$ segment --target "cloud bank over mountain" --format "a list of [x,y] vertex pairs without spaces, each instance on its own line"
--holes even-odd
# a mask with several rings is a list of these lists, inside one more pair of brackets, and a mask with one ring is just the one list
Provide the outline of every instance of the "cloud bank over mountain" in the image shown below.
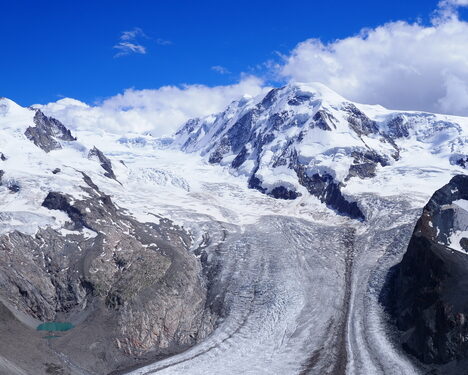
[[55,117],[61,120],[73,129],[78,128],[92,130],[102,129],[117,133],[150,133],[156,136],[161,136],[170,134],[189,118],[204,116],[221,111],[233,100],[244,95],[256,96],[267,90],[261,79],[251,76],[245,76],[237,83],[232,85],[208,87],[204,85],[166,86],[156,89],[137,90],[129,89],[120,94],[109,98],[97,105],[92,106],[71,98],[66,98],[44,105],[34,105],[40,108],[47,114]]
[[328,43],[323,43],[317,39],[310,39],[298,44],[291,54],[284,57],[284,61],[276,66],[279,75],[290,80],[299,81],[319,81],[351,100],[372,104],[379,104],[394,109],[411,109],[462,115],[468,115],[468,49],[463,47],[468,45],[468,23],[458,18],[457,7],[468,5],[467,0],[443,0],[440,4],[428,26],[417,23],[412,24],[402,21],[392,22],[373,29],[362,30],[360,34]]
[[[327,43],[314,38],[301,42],[288,54],[283,56],[279,62],[266,64],[270,67],[267,76],[272,75],[282,82],[321,82],[350,100],[370,104],[380,104],[391,109],[419,110],[459,115],[468,115],[468,48],[468,23],[460,18],[458,12],[459,7],[468,6],[468,0],[441,0],[429,24],[401,21],[391,22],[372,29],[363,29],[359,34]],[[160,88],[141,90],[129,89],[96,105],[89,105],[67,98],[42,106],[45,112],[60,119],[72,127],[95,129],[101,128],[115,132],[150,132],[157,136],[173,133],[186,119],[221,111],[227,104],[245,94],[254,96],[266,92],[265,80],[260,77],[242,75],[238,82],[230,85],[210,87],[202,85],[165,86]]]

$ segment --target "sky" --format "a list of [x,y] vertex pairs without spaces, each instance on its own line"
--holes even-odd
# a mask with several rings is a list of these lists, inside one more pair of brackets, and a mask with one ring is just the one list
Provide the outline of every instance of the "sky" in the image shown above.
[[231,101],[245,94],[258,95],[272,86],[279,86],[291,81],[320,81],[351,100],[384,105],[391,108],[423,110],[468,116],[468,47],[467,0],[321,1],[238,0],[234,1],[121,0],[47,1],[2,1],[0,17],[0,94],[24,105],[47,104],[44,109],[75,126],[108,128],[113,131],[152,132],[159,135],[173,131],[187,118],[219,111]]

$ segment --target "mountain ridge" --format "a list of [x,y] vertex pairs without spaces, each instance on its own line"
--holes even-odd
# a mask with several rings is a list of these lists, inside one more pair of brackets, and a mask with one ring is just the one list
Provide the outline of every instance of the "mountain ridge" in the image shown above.
[[[347,191],[346,186],[356,179],[372,180],[381,169],[397,166],[411,158],[411,154],[424,152],[433,159],[428,164],[438,158],[436,165],[455,170],[466,165],[468,137],[468,119],[420,112],[392,111],[379,106],[362,105],[347,100],[321,84],[293,84],[280,88],[273,89],[263,97],[241,99],[232,103],[222,113],[188,121],[175,134],[175,145],[185,151],[200,153],[209,163],[227,166],[234,174],[247,176],[250,187],[277,198],[292,199],[308,192],[339,213],[363,220],[364,216],[355,201],[346,197]],[[347,193],[353,195],[356,191]]]

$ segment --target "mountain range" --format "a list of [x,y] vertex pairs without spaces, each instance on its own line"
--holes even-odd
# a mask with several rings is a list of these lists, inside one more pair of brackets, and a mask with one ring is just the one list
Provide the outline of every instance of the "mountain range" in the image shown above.
[[257,97],[244,97],[230,104],[223,112],[187,121],[172,137],[160,138],[138,134],[118,134],[69,128],[66,122],[41,108],[23,108],[7,98],[0,99],[0,333],[0,373],[17,375],[173,374],[461,374],[468,360],[468,300],[465,296],[468,242],[468,118],[410,111],[399,111],[351,102],[319,83],[294,83]]

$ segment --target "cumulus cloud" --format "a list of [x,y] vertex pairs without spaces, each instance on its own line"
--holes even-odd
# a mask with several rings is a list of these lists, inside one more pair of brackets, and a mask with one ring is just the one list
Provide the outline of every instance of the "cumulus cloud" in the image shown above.
[[466,100],[468,87],[468,23],[459,19],[456,9],[460,6],[468,5],[468,0],[444,0],[439,3],[439,8],[430,25],[425,25],[418,23],[392,22],[373,29],[366,29],[357,35],[323,44],[319,39],[310,39],[298,44],[288,56],[284,56],[282,62],[275,67],[280,77],[296,81],[319,81],[351,100],[367,103],[381,104],[390,108],[422,110],[463,115],[468,115],[468,100]]
[[[460,19],[456,9],[462,6],[468,6],[468,0],[441,0],[430,24],[412,23],[401,21],[388,23],[372,29],[365,29],[357,35],[323,44],[319,39],[310,39],[298,44],[288,55],[282,56],[280,63],[267,62],[268,73],[287,81],[321,82],[350,100],[371,104],[380,104],[393,109],[420,110],[462,115],[468,115],[468,32],[468,23]],[[73,129],[106,130],[119,134],[151,132],[155,136],[170,135],[188,119],[222,111],[229,103],[245,94],[256,96],[267,91],[261,78],[245,75],[237,84],[212,87],[202,85],[166,86],[151,90],[139,90],[129,89],[96,105],[90,105],[67,98],[41,107],[46,113],[58,118]],[[146,49],[135,41],[139,38],[148,38],[141,29],[136,28],[122,33],[117,49],[124,53],[145,53]],[[221,74],[228,73],[225,67],[214,65],[211,69]]]
[[435,24],[443,22],[450,19],[454,19],[458,18],[458,14],[457,10],[458,8],[468,6],[468,0],[439,0],[438,7],[435,13],[435,16],[433,20]]
[[142,54],[146,54],[147,51],[145,45],[144,47],[139,40],[140,38],[148,38],[141,28],[134,28],[133,30],[123,31],[120,36],[118,44],[114,45],[113,48],[120,51],[113,56],[115,57],[119,57],[128,55],[133,53]]
[[97,105],[91,106],[74,99],[67,98],[45,105],[35,105],[35,107],[41,108],[46,114],[57,118],[72,129],[99,131],[100,129],[119,134],[132,133],[150,133],[155,136],[169,135],[176,131],[184,122],[191,118],[203,116],[222,111],[230,102],[244,95],[255,96],[264,93],[268,90],[260,79],[252,76],[245,76],[237,83],[232,85],[209,87],[204,85],[166,86],[157,89],[140,90],[128,89],[123,93],[109,98]]

